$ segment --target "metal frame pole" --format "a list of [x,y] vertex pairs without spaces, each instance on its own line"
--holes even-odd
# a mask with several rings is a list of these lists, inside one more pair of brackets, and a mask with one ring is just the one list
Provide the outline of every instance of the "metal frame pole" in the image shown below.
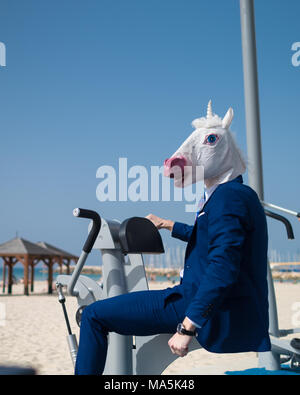
[[254,8],[254,0],[240,0],[241,25],[242,35],[243,62],[244,76],[245,102],[246,115],[247,143],[249,166],[248,172],[249,184],[257,193],[260,199],[264,201],[263,176],[261,137],[259,98],[258,77],[257,66],[256,43]]
[[[245,100],[248,157],[249,163],[248,176],[250,186],[255,190],[262,201],[264,200],[263,177],[262,152],[261,143],[261,135],[259,101],[258,75],[257,66],[256,43],[254,5],[254,0],[240,0],[241,29],[243,61]],[[270,267],[268,262],[268,278],[269,300],[269,332],[279,338],[278,318],[275,291]],[[271,352],[266,353],[260,353],[259,360],[259,365],[274,370],[280,369],[280,360],[277,354]]]

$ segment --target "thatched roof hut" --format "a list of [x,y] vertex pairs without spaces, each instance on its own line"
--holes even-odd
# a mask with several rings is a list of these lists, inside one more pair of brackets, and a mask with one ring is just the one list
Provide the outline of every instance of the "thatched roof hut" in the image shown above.
[[5,292],[6,274],[6,269],[8,269],[8,293],[12,294],[13,276],[13,268],[16,263],[19,262],[24,266],[24,294],[29,296],[29,272],[31,269],[31,293],[34,289],[34,271],[35,265],[42,261],[48,268],[48,293],[52,293],[53,271],[53,265],[57,263],[62,266],[63,264],[69,266],[72,260],[77,260],[77,257],[49,244],[44,242],[35,243],[21,238],[17,237],[0,245],[0,256],[3,260],[3,292]]

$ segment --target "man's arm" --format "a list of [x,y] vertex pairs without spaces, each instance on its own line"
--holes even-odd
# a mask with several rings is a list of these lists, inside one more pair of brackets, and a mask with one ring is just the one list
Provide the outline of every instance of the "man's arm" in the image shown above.
[[[202,281],[195,296],[186,311],[186,317],[183,322],[184,327],[188,330],[195,331],[195,322],[199,328],[203,327],[212,316],[222,302],[228,290],[238,279],[242,257],[242,247],[244,243],[246,232],[249,225],[247,209],[242,201],[238,196],[229,194],[220,203],[209,219],[209,229],[208,233],[209,243],[209,250],[208,255],[209,265]],[[188,354],[188,347],[192,337],[176,333],[168,342],[172,352],[182,357]]]

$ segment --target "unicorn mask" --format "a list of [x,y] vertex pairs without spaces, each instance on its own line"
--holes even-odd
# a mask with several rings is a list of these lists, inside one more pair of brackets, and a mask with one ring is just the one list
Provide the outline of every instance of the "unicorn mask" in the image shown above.
[[[229,108],[224,118],[222,119],[212,111],[212,104],[211,100],[208,104],[206,117],[196,119],[191,123],[195,130],[173,155],[164,161],[164,175],[174,179],[175,186],[182,188],[199,181],[204,181],[207,187],[229,181],[244,173],[246,169],[246,165],[236,144],[232,134],[229,129],[233,119],[234,114],[232,108]],[[202,169],[202,171],[195,171],[198,169]]]

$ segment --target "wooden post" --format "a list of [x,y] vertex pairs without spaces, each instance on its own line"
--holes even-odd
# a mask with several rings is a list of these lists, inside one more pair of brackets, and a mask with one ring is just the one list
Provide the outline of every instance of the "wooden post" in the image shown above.
[[13,277],[13,266],[12,259],[10,256],[9,260],[8,269],[8,294],[12,294]]
[[63,274],[63,260],[61,256],[59,259],[60,273],[61,274]]
[[28,281],[29,263],[29,259],[28,255],[26,255],[24,261],[24,295],[29,295]]
[[52,294],[52,290],[53,274],[53,263],[51,258],[49,259],[48,270],[48,294]]
[[33,259],[30,263],[31,271],[31,292],[34,292],[34,272],[35,268],[34,264],[34,260]]
[[6,283],[5,285],[6,279],[6,263],[4,257],[3,260],[3,290],[2,288],[3,292],[4,293],[5,293]]

